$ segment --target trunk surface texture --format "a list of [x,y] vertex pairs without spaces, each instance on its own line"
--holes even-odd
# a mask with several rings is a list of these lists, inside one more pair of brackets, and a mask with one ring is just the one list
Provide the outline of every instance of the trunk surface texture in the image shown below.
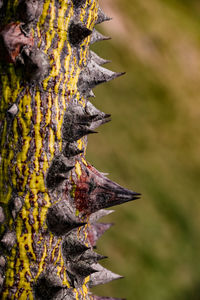
[[111,225],[97,222],[101,217],[113,212],[106,208],[136,199],[140,195],[128,190],[113,182],[87,162],[85,158],[87,135],[94,133],[96,128],[110,120],[110,116],[95,108],[88,99],[94,95],[92,89],[98,84],[109,81],[121,75],[101,66],[107,62],[89,49],[89,45],[107,38],[94,29],[95,25],[109,19],[99,7],[98,0],[0,0],[0,134],[1,138],[0,157],[0,296],[3,300],[9,299],[92,300],[115,299],[91,295],[89,288],[121,277],[102,267],[99,262],[103,257],[94,251],[97,240]]

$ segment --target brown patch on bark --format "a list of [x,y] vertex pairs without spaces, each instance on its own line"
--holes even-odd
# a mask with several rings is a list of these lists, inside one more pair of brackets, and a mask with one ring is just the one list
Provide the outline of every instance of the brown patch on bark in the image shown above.
[[16,61],[17,56],[19,55],[21,51],[24,46],[28,46],[30,48],[34,47],[33,46],[33,37],[31,33],[29,36],[25,36],[21,29],[21,23],[14,23],[14,22],[8,24],[0,30],[0,61],[4,60],[2,61],[9,63],[15,63]]

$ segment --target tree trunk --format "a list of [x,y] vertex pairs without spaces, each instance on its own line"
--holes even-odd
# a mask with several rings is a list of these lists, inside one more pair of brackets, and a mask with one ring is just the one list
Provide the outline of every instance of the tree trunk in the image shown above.
[[110,120],[110,115],[104,113],[95,108],[88,99],[93,96],[92,88],[99,84],[118,77],[122,73],[114,73],[100,66],[107,62],[88,49],[90,44],[107,38],[93,29],[94,25],[108,19],[98,6],[98,0],[0,0],[0,29],[0,126],[1,143],[0,186],[0,252],[0,275],[1,299],[85,299],[109,299],[91,295],[89,288],[93,286],[111,281],[120,277],[102,267],[98,262],[103,257],[92,250],[98,239],[110,225],[96,222],[99,218],[110,213],[106,208],[138,198],[138,194],[123,188],[111,181],[87,162],[85,156],[88,134],[93,133],[98,126]]

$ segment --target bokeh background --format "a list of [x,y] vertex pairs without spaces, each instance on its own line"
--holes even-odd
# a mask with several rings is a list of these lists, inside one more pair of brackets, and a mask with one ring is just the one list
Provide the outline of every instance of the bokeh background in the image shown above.
[[112,63],[106,67],[116,71],[127,71],[126,75],[95,89],[96,99],[91,101],[106,113],[112,113],[112,122],[101,127],[97,136],[90,136],[87,159],[101,171],[111,173],[108,177],[126,187],[142,193],[142,199],[116,208],[116,212],[103,220],[117,223],[101,239],[98,244],[98,252],[109,256],[109,260],[103,262],[104,266],[119,274],[123,274],[125,278],[95,289],[96,294],[134,300],[200,300],[200,138],[200,1],[191,0],[102,0],[101,5],[106,13],[115,19],[97,27],[104,33],[112,36],[112,40],[99,43],[92,48],[104,58],[112,59]]

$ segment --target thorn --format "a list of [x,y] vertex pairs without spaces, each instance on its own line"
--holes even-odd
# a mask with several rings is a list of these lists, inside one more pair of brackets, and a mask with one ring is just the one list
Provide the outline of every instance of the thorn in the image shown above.
[[65,148],[63,152],[63,155],[68,158],[73,157],[77,155],[79,155],[85,152],[84,151],[84,150],[78,148],[76,143],[74,142],[75,143],[70,143],[66,144]]
[[97,121],[93,122],[90,127],[91,129],[95,129],[102,125],[107,123],[111,121],[111,118],[103,118],[101,119],[97,119]]
[[85,166],[82,162],[81,166],[82,174],[75,184],[76,184],[75,196],[75,200],[76,208],[80,211],[82,211],[87,214],[90,214],[101,209],[103,209],[135,200],[140,198],[140,194],[129,190],[120,186],[117,183],[113,182],[103,175],[92,166],[88,164]]
[[100,260],[106,259],[107,257],[108,256],[103,256],[97,253],[90,249],[88,249],[82,256],[81,254],[80,260],[86,261],[86,263],[91,264],[97,263]]
[[80,73],[78,83],[78,90],[82,92],[83,93],[87,93],[87,91],[92,89],[98,85],[105,82],[108,82],[116,78],[125,74],[126,73],[117,73],[109,70],[100,66],[93,61],[89,61],[87,67]]
[[60,156],[60,157],[54,159],[48,171],[47,177],[46,180],[47,188],[51,189],[55,189],[58,186],[65,180],[66,180],[69,173],[74,167],[75,166],[67,166],[64,159]]
[[62,247],[63,255],[67,262],[69,262],[77,260],[83,253],[89,249],[86,245],[79,240],[78,240],[76,232],[72,232],[66,236],[62,245]]
[[91,115],[87,114],[88,113],[84,111],[84,114],[77,116],[79,120],[79,124],[81,125],[85,125],[89,126],[94,120],[95,119],[98,117],[98,114]]
[[82,23],[75,23],[73,21],[69,27],[69,41],[73,46],[77,46],[82,42],[83,42],[85,38],[92,34],[92,31],[84,26],[83,25]]
[[111,62],[112,61],[108,60],[102,58],[95,53],[96,52],[90,51],[90,59],[94,61],[95,63],[99,65],[103,65]]
[[25,64],[25,76],[27,80],[31,81],[40,82],[44,80],[48,75],[50,71],[50,66],[49,59],[46,53],[38,49],[33,49],[30,53],[29,57],[24,51],[22,54],[23,59]]
[[41,9],[40,1],[30,0],[20,0],[19,4],[17,8],[17,13],[19,20],[25,23],[25,24],[37,21],[42,12],[42,7]]
[[105,284],[111,281],[123,278],[123,276],[121,276],[110,271],[103,267],[99,264],[96,264],[95,267],[98,271],[97,273],[91,275],[89,283],[89,287],[91,287],[96,286],[101,284]]
[[71,263],[70,264],[70,271],[76,275],[84,278],[89,276],[90,275],[96,273],[94,272],[98,272],[99,271],[95,269],[87,263],[83,261],[77,261],[79,262]]
[[64,128],[63,133],[63,139],[69,142],[77,141],[78,140],[83,137],[87,135],[92,134],[99,133],[93,130],[92,130],[86,126],[82,125],[79,125],[77,129],[77,127],[72,128],[71,134],[69,128]]
[[105,114],[105,118],[110,118],[111,116],[111,114]]
[[92,214],[91,214],[89,219],[90,223],[92,223],[96,222],[101,218],[110,214],[114,212],[114,210],[112,210],[102,209],[98,211]]
[[92,247],[96,246],[96,244],[99,238],[109,229],[115,224],[111,223],[93,223],[95,224],[91,224],[88,228],[88,238]]
[[[89,101],[87,101],[85,109],[86,113],[92,116],[92,115],[96,115],[97,116],[96,120],[97,119],[96,121],[100,121],[100,120],[102,121],[111,117],[111,115],[110,114],[106,114],[98,109]],[[106,122],[108,121],[110,120],[106,120]]]
[[91,134],[95,134],[99,132],[92,130],[88,128],[89,129],[85,129],[84,131],[84,128],[81,132],[81,137],[87,135]]
[[10,251],[16,242],[16,236],[15,232],[11,231],[9,231],[5,233],[1,241],[1,243],[6,249]]
[[21,210],[22,206],[22,202],[20,198],[21,197],[14,197],[16,196],[12,197],[9,204],[10,206],[11,213],[14,219],[16,218],[18,212]]
[[98,133],[90,128],[91,123],[95,117],[93,114],[92,116],[88,114],[87,113],[84,108],[79,105],[75,106],[77,107],[70,107],[64,116],[63,128],[62,131],[63,139],[69,143],[73,142],[78,140],[84,136],[89,134]]
[[112,18],[108,17],[100,7],[98,9],[98,17],[95,24],[99,24],[106,21],[112,20]]
[[126,75],[126,72],[117,73],[120,75],[118,76],[122,76]]
[[95,29],[94,28],[91,35],[90,44],[95,44],[93,43],[105,40],[109,40],[112,38],[105,36],[99,32]]
[[61,236],[69,232],[75,228],[81,227],[86,225],[87,224],[76,219],[70,211],[69,205],[67,201],[63,200],[50,207],[49,208],[47,214],[47,225],[50,231],[54,233],[55,235],[60,236]]
[[35,295],[38,300],[50,299],[54,299],[57,293],[63,289],[63,285],[61,280],[59,276],[57,274],[57,270],[55,266],[51,265],[49,266],[48,264],[48,269],[45,270],[40,276],[37,280],[35,285],[34,286],[34,291]]
[[95,95],[93,91],[91,89],[89,92],[88,90],[85,96],[87,97],[85,98],[95,98]]
[[90,126],[90,129],[94,130],[95,129],[101,125],[102,125],[110,121],[111,121],[110,114],[106,114],[103,112],[102,112],[96,108],[88,101],[87,101],[86,105],[85,110],[89,115],[93,116],[93,121]]
[[18,112],[18,108],[16,104],[14,104],[8,109],[8,113],[12,116],[14,117]]

